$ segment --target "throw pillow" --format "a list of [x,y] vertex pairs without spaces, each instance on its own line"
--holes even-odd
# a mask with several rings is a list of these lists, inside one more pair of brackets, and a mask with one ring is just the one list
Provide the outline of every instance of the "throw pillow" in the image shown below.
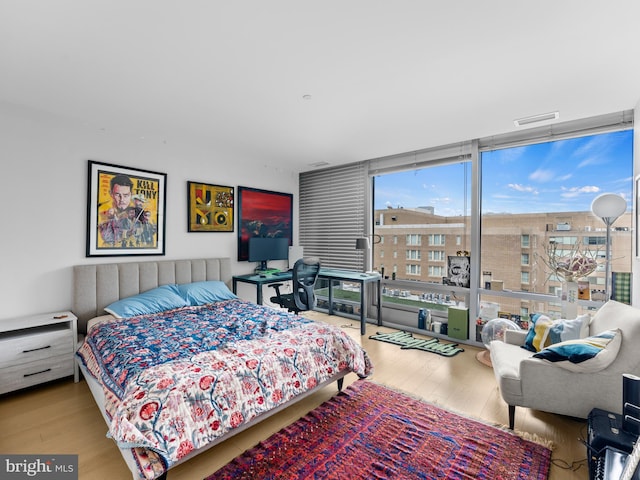
[[539,358],[558,366],[574,372],[585,373],[597,372],[609,366],[615,359],[619,351],[622,339],[622,332],[618,329],[606,331],[597,335],[582,339],[563,342],[552,345],[533,355],[534,358]]
[[579,316],[575,319],[565,319],[551,320],[548,316],[541,314],[535,314],[531,317],[529,329],[523,348],[533,352],[538,352],[550,345],[565,341],[585,338],[588,334],[590,316],[587,314]]

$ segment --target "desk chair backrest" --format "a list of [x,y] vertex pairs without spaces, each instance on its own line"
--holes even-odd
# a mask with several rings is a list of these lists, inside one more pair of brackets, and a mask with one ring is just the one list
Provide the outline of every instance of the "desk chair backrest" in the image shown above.
[[316,299],[314,291],[314,287],[320,270],[320,260],[316,257],[306,257],[296,261],[294,265],[292,274],[293,292],[293,298],[295,305],[295,309],[301,311],[312,310],[316,305]]

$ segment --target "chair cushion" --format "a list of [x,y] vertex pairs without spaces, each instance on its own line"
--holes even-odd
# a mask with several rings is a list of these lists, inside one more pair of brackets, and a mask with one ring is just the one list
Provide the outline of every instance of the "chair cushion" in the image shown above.
[[489,347],[494,373],[499,384],[504,399],[509,402],[515,404],[514,398],[522,397],[522,390],[520,372],[520,365],[523,360],[531,357],[533,353],[518,346],[502,342],[498,340],[490,341]]
[[589,324],[590,316],[587,314],[579,316],[575,319],[567,319],[551,320],[548,316],[541,314],[534,314],[531,318],[528,333],[523,348],[533,352],[538,352],[550,345],[565,341],[578,339],[587,337],[589,332]]
[[552,345],[533,355],[535,359],[539,358],[558,366],[574,372],[591,373],[602,370],[611,364],[615,359],[619,351],[623,335],[619,329],[604,331],[601,334],[582,339],[566,341]]
[[[612,300],[608,300],[603,306],[598,309],[593,318],[590,325],[590,334],[593,335],[606,330],[617,328],[621,328],[625,334],[631,333],[634,337],[640,333],[640,309]],[[627,337],[630,335],[624,335]]]

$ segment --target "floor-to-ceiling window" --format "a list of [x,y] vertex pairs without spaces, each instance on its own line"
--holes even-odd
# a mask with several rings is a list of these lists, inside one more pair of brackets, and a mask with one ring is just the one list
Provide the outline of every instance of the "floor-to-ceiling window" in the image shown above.
[[499,302],[502,313],[517,317],[540,311],[557,316],[562,314],[560,302],[537,302],[533,296],[519,296],[518,292],[559,295],[564,280],[551,269],[554,261],[582,257],[593,260],[595,271],[580,279],[582,300],[589,300],[592,292],[602,292],[605,286],[605,270],[604,265],[606,229],[603,222],[591,212],[591,202],[601,193],[609,192],[621,195],[628,203],[627,211],[615,223],[611,233],[612,271],[629,275],[631,271],[632,245],[633,130],[625,130],[484,151],[481,155],[481,270],[486,281],[497,280],[504,291],[516,292],[512,295],[483,293],[483,300]]
[[[373,244],[372,267],[390,280],[383,291],[383,304],[422,307],[432,303],[457,304],[455,293],[436,289],[430,294],[424,284],[451,284],[451,262],[458,257],[470,257],[472,250],[479,258],[471,279],[481,302],[497,305],[495,313],[525,323],[531,313],[544,312],[555,318],[562,314],[560,295],[563,282],[549,267],[549,254],[561,259],[579,253],[592,257],[597,264],[595,271],[580,279],[581,307],[585,311],[598,307],[589,301],[592,293],[604,292],[605,225],[591,211],[591,201],[604,191],[622,195],[628,202],[628,209],[616,222],[611,232],[612,271],[630,278],[632,253],[633,130],[627,128],[589,135],[518,144],[501,148],[484,148],[478,154],[478,184],[474,185],[472,179],[473,160],[424,163],[418,168],[384,172],[373,176],[373,232],[381,242]],[[479,197],[478,213],[471,211],[471,199],[475,191]],[[477,238],[470,232],[474,216],[479,216]]]
[[[379,243],[374,243],[373,258],[373,268],[392,280],[442,284],[448,277],[448,267],[452,257],[462,256],[464,252],[470,250],[470,221],[471,161],[456,161],[440,163],[418,169],[382,174],[374,177],[374,234]],[[433,294],[426,296],[424,290],[418,285],[413,289],[405,283],[399,283],[397,288],[383,288],[383,301],[387,303],[422,306],[428,298],[433,300]],[[436,300],[440,298],[451,300],[451,294],[436,294]]]
[[[392,324],[415,325],[417,311],[427,303],[438,305],[467,304],[470,315],[470,339],[483,302],[498,304],[497,315],[524,320],[533,312],[545,312],[557,317],[562,312],[558,296],[562,283],[545,262],[552,247],[556,256],[570,255],[576,248],[589,252],[598,262],[596,270],[580,279],[583,293],[601,292],[605,284],[605,226],[590,210],[591,201],[602,192],[620,193],[627,201],[627,210],[616,222],[611,232],[613,252],[612,271],[627,279],[631,271],[634,236],[631,231],[633,211],[633,111],[624,111],[591,118],[514,131],[509,133],[360,162],[362,169],[355,178],[369,183],[370,191],[363,190],[371,210],[364,215],[352,208],[348,189],[316,180],[314,172],[301,175],[301,213],[309,211],[309,216],[301,215],[301,239],[307,252],[328,245],[327,261],[366,253],[354,250],[354,238],[367,234],[373,243],[366,267],[381,273],[385,276],[382,304],[386,309],[382,319]],[[581,299],[581,309],[595,308],[600,304]],[[307,203],[302,201],[310,190],[319,193]],[[327,188],[344,194],[339,200]],[[340,178],[340,169],[326,169]],[[342,215],[332,213],[338,206]]]

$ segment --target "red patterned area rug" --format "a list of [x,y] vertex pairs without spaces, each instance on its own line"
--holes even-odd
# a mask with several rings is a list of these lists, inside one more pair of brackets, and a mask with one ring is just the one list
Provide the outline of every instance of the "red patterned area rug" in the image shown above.
[[246,452],[210,476],[205,480],[238,479],[484,479],[490,480],[525,479],[546,479],[549,471],[551,452],[549,448],[523,438],[509,431],[458,415],[367,380],[360,380],[297,421]]

